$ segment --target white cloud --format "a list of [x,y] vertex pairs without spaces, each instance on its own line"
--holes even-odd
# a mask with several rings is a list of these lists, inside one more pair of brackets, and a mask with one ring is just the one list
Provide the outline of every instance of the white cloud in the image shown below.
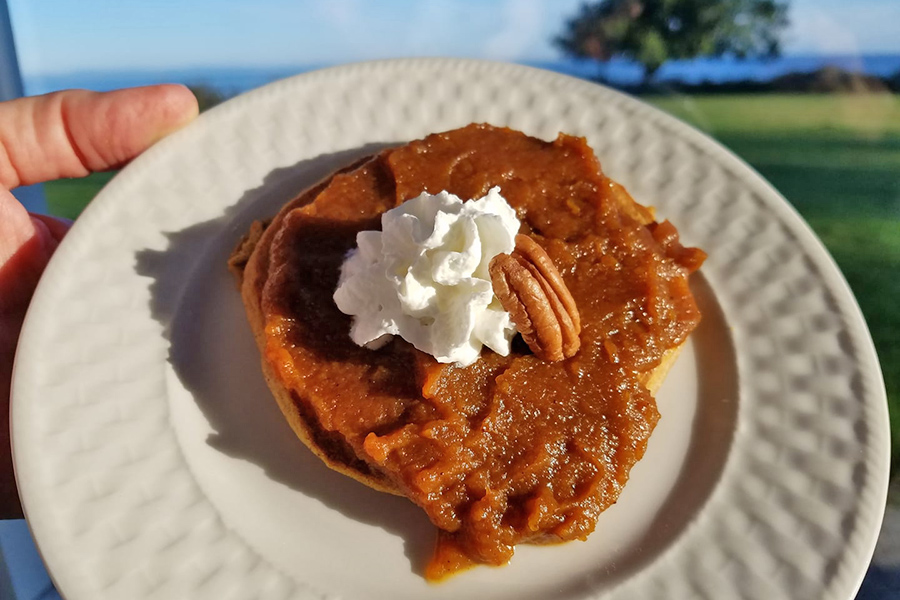
[[487,58],[501,60],[514,60],[533,57],[532,49],[541,42],[545,32],[546,7],[545,3],[538,0],[506,0],[502,6],[496,32],[484,42],[481,54]]
[[853,54],[900,51],[900,38],[897,27],[900,22],[900,2],[879,2],[871,0],[864,2],[795,2],[789,9],[790,26],[785,37],[785,50],[794,53]]
[[362,12],[362,6],[359,0],[329,0],[322,2],[315,2],[312,6],[317,13],[322,17],[324,21],[338,29],[348,29],[358,24],[359,16]]
[[800,52],[834,54],[855,54],[859,52],[859,45],[856,35],[850,31],[832,15],[818,12],[792,19],[792,25],[786,36],[786,47],[792,50]]
[[404,53],[410,55],[429,55],[454,54],[454,49],[465,44],[466,34],[463,33],[474,19],[463,10],[460,5],[449,0],[430,0],[415,3],[410,13],[406,16],[407,26],[402,39],[392,40],[395,53]]

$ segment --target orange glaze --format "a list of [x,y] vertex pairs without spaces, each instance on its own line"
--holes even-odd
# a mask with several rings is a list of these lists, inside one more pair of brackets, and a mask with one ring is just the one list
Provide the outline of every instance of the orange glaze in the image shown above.
[[[645,382],[666,351],[680,345],[701,318],[686,281],[706,256],[700,250],[682,247],[671,223],[654,223],[651,211],[634,203],[623,188],[605,177],[584,139],[562,135],[551,144],[508,129],[473,125],[386,151],[352,172],[337,175],[313,203],[289,213],[271,247],[269,276],[263,292],[267,355],[287,387],[313,411],[318,427],[425,510],[440,532],[438,545],[425,577],[434,580],[475,563],[500,565],[510,560],[517,542],[543,543],[586,538],[594,529],[598,516],[617,499],[633,465],[642,457],[659,414]],[[376,352],[355,346],[349,338],[350,318],[338,311],[332,299],[342,262],[360,230],[378,228],[380,213],[424,192],[450,191],[462,198],[480,197],[497,185],[522,222],[521,232],[533,236],[554,260],[576,301],[582,319],[581,350],[573,358],[552,364],[540,361],[520,342],[506,358],[485,349],[477,363],[465,368],[439,363],[398,338]]]

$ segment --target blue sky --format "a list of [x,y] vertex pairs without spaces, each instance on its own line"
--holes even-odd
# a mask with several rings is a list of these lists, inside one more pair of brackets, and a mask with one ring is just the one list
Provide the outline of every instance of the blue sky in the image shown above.
[[[455,56],[513,60],[550,60],[560,56],[549,41],[583,0],[380,0],[156,0],[149,2],[125,0],[8,0],[23,72],[29,74],[93,70],[174,69],[196,67],[259,67],[313,65],[402,56]],[[835,54],[900,53],[900,0],[792,0],[791,11],[792,26],[786,35],[785,52],[794,54],[817,53]]]

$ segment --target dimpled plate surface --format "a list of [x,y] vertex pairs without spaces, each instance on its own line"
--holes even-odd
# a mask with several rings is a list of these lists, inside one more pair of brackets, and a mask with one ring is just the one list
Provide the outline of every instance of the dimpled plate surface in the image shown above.
[[[30,526],[52,577],[68,600],[122,599],[325,598],[729,598],[852,598],[868,565],[883,513],[887,483],[889,441],[886,401],[877,359],[863,319],[843,278],[820,243],[784,199],[746,165],[701,133],[634,99],[591,83],[515,65],[446,59],[423,59],[354,64],[285,79],[228,101],[149,150],[114,178],[77,222],[49,265],[31,306],[18,351],[13,387],[12,428],[18,481]],[[256,350],[224,261],[242,231],[328,172],[383,147],[476,121],[504,125],[550,140],[561,131],[586,137],[609,174],[679,227],[686,242],[706,249],[710,257],[693,283],[705,317],[659,394],[661,421],[618,504],[603,514],[591,539],[559,546],[519,548],[509,567],[479,568],[432,587],[420,578],[434,533],[422,514],[405,500],[376,493],[319,465],[286,427],[260,375]]]

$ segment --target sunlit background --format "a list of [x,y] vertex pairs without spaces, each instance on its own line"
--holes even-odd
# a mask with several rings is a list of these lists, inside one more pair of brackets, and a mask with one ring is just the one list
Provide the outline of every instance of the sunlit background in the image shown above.
[[[577,14],[583,0],[386,0],[375,2],[360,0],[255,1],[223,0],[158,0],[148,3],[107,0],[9,0],[21,68],[30,93],[45,91],[56,80],[100,73],[119,75],[178,73],[193,78],[217,70],[210,78],[225,77],[223,71],[253,70],[294,72],[324,65],[398,56],[458,56],[532,63],[558,63],[566,58],[551,40],[562,33],[566,20]],[[852,59],[845,66],[864,65],[888,75],[899,69],[898,4],[893,0],[794,0],[788,3],[789,24],[783,34],[783,53],[798,67],[810,68],[815,62],[796,61],[796,57],[839,56]],[[747,74],[770,74],[791,69],[786,62],[774,70],[759,70],[728,64],[732,80]],[[879,65],[864,59],[893,54],[895,59]],[[693,79],[705,70],[671,69]],[[711,68],[723,76],[722,68]]]
[[[866,315],[882,364],[891,405],[894,482],[900,459],[900,227],[900,0],[692,0],[688,2],[620,0],[586,3],[581,0],[392,0],[376,2],[360,0],[219,0],[132,2],[108,0],[7,0],[26,94],[39,94],[70,87],[104,90],[173,80],[193,87],[204,109],[244,91],[293,74],[340,63],[405,56],[450,56],[512,61],[600,81],[624,89],[688,121],[725,143],[771,181],[810,223],[840,265]],[[900,591],[900,527],[896,508],[888,509],[895,522],[892,536],[883,535],[876,563],[859,597],[886,598]],[[79,180],[55,182],[43,186],[51,213],[73,218],[112,175],[102,174]],[[710,21],[702,29],[692,22],[701,9]],[[900,505],[900,490],[892,491],[892,503]],[[716,11],[737,17],[715,19]]]

